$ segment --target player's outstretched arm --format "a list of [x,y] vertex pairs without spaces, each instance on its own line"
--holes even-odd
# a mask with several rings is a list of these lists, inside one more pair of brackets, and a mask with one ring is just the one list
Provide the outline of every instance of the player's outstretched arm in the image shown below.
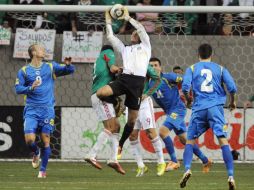
[[133,18],[129,16],[128,8],[124,7],[124,12],[123,16],[118,18],[118,20],[124,19],[125,20],[131,23],[132,26],[136,29],[142,43],[147,44],[145,45],[149,47],[150,48],[151,48],[150,39],[143,25],[139,22]]
[[52,63],[53,67],[53,70],[55,74],[57,77],[66,75],[74,73],[75,69],[75,66],[71,64],[71,58],[65,58],[64,63],[65,64],[59,64],[53,61]]
[[112,19],[109,13],[109,10],[106,10],[105,15],[106,29],[106,33],[108,41],[111,43],[115,50],[116,50],[121,53],[123,52],[125,46],[124,45],[121,40],[118,39],[114,34],[112,28]]

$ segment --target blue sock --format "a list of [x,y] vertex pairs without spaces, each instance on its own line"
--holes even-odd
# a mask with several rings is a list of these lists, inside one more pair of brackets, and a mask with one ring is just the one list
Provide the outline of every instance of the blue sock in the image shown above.
[[224,163],[225,163],[228,175],[229,176],[233,176],[234,172],[233,158],[230,150],[229,145],[225,145],[221,147],[223,157]]
[[29,143],[28,146],[32,152],[36,155],[40,154],[39,153],[39,149],[36,142],[31,142],[33,143]]
[[166,146],[167,152],[168,152],[170,156],[172,161],[176,163],[177,163],[177,159],[176,157],[173,143],[170,137],[171,136],[167,136],[167,137],[163,139],[163,140],[165,144],[165,148]]
[[201,159],[203,164],[209,163],[208,162],[208,158],[202,153],[197,144],[196,143],[193,147],[193,153],[200,159]]
[[42,149],[42,153],[41,160],[42,158],[41,164],[40,171],[46,171],[47,163],[48,165],[48,160],[51,154],[51,150],[50,145],[49,147],[45,147]]
[[191,168],[191,164],[193,156],[193,145],[191,144],[186,144],[185,146],[184,155],[183,153],[183,158],[185,169],[185,171],[189,170]]

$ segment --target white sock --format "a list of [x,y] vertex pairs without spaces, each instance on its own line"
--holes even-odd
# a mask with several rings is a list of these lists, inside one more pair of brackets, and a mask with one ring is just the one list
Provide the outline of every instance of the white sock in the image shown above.
[[96,142],[90,151],[89,155],[90,157],[91,158],[95,158],[99,150],[101,150],[102,147],[107,141],[110,137],[112,133],[109,131],[105,129],[98,135],[98,137]]
[[130,141],[131,149],[133,155],[137,163],[138,167],[144,167],[143,159],[142,158],[141,151],[139,143],[139,141],[137,140],[133,141]]
[[164,160],[162,145],[162,144],[159,137],[157,137],[152,140],[151,141],[155,151],[157,158],[157,160],[158,164],[165,163]]
[[118,149],[119,143],[119,133],[113,133],[110,138],[111,142],[111,152],[112,150],[110,160],[116,162],[117,160]]

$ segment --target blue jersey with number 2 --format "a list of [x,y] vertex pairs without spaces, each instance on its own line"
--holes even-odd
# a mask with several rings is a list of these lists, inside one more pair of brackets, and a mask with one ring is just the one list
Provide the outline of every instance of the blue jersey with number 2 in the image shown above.
[[198,62],[187,69],[183,79],[182,88],[182,92],[189,92],[191,87],[193,91],[194,100],[192,108],[193,112],[205,109],[210,108],[217,105],[224,105],[226,100],[226,94],[223,83],[227,88],[230,93],[236,93],[237,89],[236,85],[233,79],[228,70],[214,62]]

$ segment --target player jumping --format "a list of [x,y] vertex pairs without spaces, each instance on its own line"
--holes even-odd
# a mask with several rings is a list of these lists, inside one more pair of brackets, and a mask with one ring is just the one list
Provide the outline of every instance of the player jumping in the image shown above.
[[102,48],[100,53],[94,65],[93,74],[92,96],[91,97],[92,106],[98,117],[98,121],[102,121],[104,126],[104,130],[98,135],[97,141],[89,152],[89,156],[85,160],[96,168],[101,169],[103,168],[96,159],[97,154],[101,149],[104,144],[109,140],[111,141],[111,149],[112,153],[108,165],[114,169],[121,174],[125,174],[125,172],[120,165],[117,160],[117,154],[119,142],[119,135],[120,125],[118,120],[116,116],[115,110],[113,104],[105,102],[100,100],[96,95],[97,90],[102,87],[113,81],[113,74],[119,72],[120,69],[115,65],[115,54],[112,46],[108,45],[104,45]]

